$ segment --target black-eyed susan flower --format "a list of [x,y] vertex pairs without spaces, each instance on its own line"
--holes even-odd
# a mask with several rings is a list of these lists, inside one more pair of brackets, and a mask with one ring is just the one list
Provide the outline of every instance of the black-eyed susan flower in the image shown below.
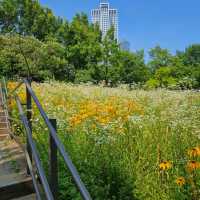
[[159,164],[159,169],[163,171],[170,169],[172,166],[171,162],[169,161],[164,161]]
[[187,170],[190,172],[200,168],[200,163],[196,161],[189,161],[187,164]]
[[196,157],[200,156],[200,147],[195,147],[189,150],[188,151],[188,155],[191,157]]
[[185,185],[186,181],[184,177],[178,177],[175,182],[176,182],[177,185],[181,187],[184,185]]

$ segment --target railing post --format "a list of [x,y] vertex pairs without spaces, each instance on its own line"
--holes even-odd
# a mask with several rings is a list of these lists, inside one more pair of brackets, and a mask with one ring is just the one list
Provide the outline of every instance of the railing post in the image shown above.
[[[58,163],[57,152],[58,152],[56,144],[50,132],[49,138],[50,146],[49,152],[50,160],[50,169],[49,173],[50,177],[49,179],[50,183],[50,187],[55,200],[59,199],[58,198]],[[57,123],[56,119],[49,119],[52,125],[57,132]]]
[[[28,124],[32,135],[32,102],[31,95],[27,87],[26,88],[26,104],[27,114]],[[27,151],[31,161],[32,163],[32,154],[30,145],[28,141],[28,139],[26,139],[26,145]],[[28,80],[28,82],[30,85],[31,87],[31,79],[30,77],[26,80]],[[27,174],[30,175],[30,173],[28,165],[27,166]]]
[[4,76],[2,80],[3,87],[5,94],[6,100],[8,97],[7,85],[6,80]]

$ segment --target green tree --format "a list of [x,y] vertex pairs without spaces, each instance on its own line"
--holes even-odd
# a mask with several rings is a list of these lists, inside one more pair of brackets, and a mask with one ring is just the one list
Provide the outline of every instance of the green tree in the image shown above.
[[139,51],[135,53],[130,52],[126,51],[122,51],[121,54],[120,63],[121,61],[121,80],[126,83],[128,84],[137,83],[143,83],[147,81],[149,77],[150,72],[149,71],[145,64],[144,59],[144,51]]
[[0,1],[0,31],[1,33],[5,33],[13,31],[16,31],[16,25],[18,21],[18,1],[16,0],[2,0],[4,1]]
[[102,46],[101,44],[102,50],[102,59],[100,63],[99,62],[99,67],[101,72],[102,80],[105,80],[105,84],[108,85],[109,81],[111,85],[116,85],[116,84],[120,79],[120,70],[121,64],[119,58],[120,54],[120,50],[119,45],[115,39],[114,36],[114,27],[112,27],[108,32],[106,36],[102,39]]
[[40,59],[38,65],[40,66],[40,70],[49,71],[49,73],[51,76],[51,78],[58,80],[73,81],[75,77],[75,71],[73,67],[69,63],[66,59],[65,54],[65,47],[61,44],[55,41],[51,40],[44,43],[43,43],[39,51],[40,57]]
[[2,33],[15,32],[17,32],[23,35],[35,36],[37,38],[41,40],[45,40],[46,37],[50,35],[54,37],[62,24],[62,20],[60,20],[60,18],[55,17],[50,9],[42,7],[37,0],[2,0],[0,3],[0,29]]
[[38,57],[37,53],[39,49],[41,46],[41,42],[40,42],[34,38],[30,37],[25,38],[23,37],[15,36],[11,36],[7,35],[9,36],[0,36],[0,58],[1,56],[0,62],[0,66],[2,75],[8,76],[10,77],[23,76],[27,76],[29,70],[26,61],[28,61],[31,72],[33,74],[37,71],[36,66],[36,61]]
[[172,68],[170,67],[162,67],[158,69],[157,69],[154,76],[155,78],[159,83],[159,87],[167,87],[172,85],[176,85],[176,83],[177,83],[175,78],[172,75]]
[[193,67],[191,66],[200,66],[200,44],[194,44],[186,48],[184,55],[184,59],[185,65]]
[[70,63],[78,70],[88,69],[92,63],[96,64],[97,63],[99,58],[98,57],[101,53],[100,49],[99,36],[99,31],[89,24],[87,16],[84,14],[78,14],[73,18],[72,22],[69,27],[68,42],[66,49],[67,57]]
[[186,49],[183,55],[184,63],[187,68],[188,74],[187,72],[187,76],[197,81],[199,87],[200,85],[200,44],[193,44],[186,48]]
[[40,41],[33,37],[28,36],[26,37],[20,37],[17,35],[8,36],[0,36],[0,73],[5,76],[12,77],[23,77],[27,76],[28,72],[28,66],[30,69],[30,75],[36,80],[43,80],[46,78],[54,78],[58,80],[73,81],[75,77],[75,71],[72,65],[66,60],[65,53],[65,47],[61,44],[53,40],[48,41],[44,43]]
[[150,60],[148,64],[148,65],[152,71],[153,72],[154,72],[161,67],[171,66],[172,59],[172,55],[170,53],[168,49],[163,49],[159,46],[155,46],[157,47],[150,49],[149,53],[150,59]]

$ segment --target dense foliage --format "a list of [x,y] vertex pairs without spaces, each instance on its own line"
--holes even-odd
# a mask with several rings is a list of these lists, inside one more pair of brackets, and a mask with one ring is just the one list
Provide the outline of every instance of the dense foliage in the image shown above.
[[164,87],[173,88],[195,88],[200,87],[200,44],[189,45],[184,52],[178,52],[173,56],[169,51],[158,46],[149,51],[150,58],[148,63],[145,63],[143,50],[135,52],[130,52],[120,49],[119,45],[114,38],[113,29],[111,29],[105,38],[101,38],[101,33],[99,27],[90,23],[86,15],[82,13],[75,16],[71,22],[55,16],[50,9],[42,7],[37,0],[2,0],[0,3],[0,74],[12,78],[27,76],[28,72],[35,80],[40,81],[53,78],[57,80],[76,82],[89,82],[97,83],[104,81],[106,85],[114,86],[120,83],[125,83],[131,86],[136,84],[148,88]]

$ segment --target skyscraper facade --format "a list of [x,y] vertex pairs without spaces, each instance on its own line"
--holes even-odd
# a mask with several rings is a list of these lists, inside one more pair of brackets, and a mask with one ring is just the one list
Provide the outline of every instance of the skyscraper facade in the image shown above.
[[115,39],[119,40],[118,39],[118,13],[117,9],[114,9],[110,8],[110,6],[108,2],[104,0],[104,1],[101,0],[99,8],[95,9],[94,8],[91,12],[92,19],[92,23],[96,24],[96,22],[99,26],[102,33],[102,35],[104,38],[110,28],[113,27],[114,27],[114,33]]

